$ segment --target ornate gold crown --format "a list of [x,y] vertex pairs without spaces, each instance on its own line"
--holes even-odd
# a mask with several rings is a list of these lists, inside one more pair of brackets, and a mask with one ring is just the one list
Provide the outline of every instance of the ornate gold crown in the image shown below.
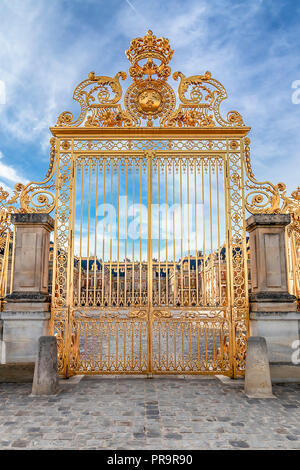
[[163,64],[168,64],[172,57],[174,52],[170,47],[168,39],[162,37],[158,38],[154,35],[150,29],[147,33],[143,38],[138,38],[132,39],[129,49],[126,52],[126,56],[133,65],[142,59],[152,57],[160,59]]
[[171,73],[171,69],[169,64],[174,52],[171,48],[168,39],[161,37],[157,38],[149,29],[145,36],[132,39],[129,48],[125,53],[131,64],[129,73],[133,81],[127,89],[124,98],[124,109],[120,103],[122,89],[119,79],[126,80],[126,72],[119,72],[114,77],[100,76],[90,73],[87,79],[78,85],[74,92],[73,98],[81,105],[81,113],[75,121],[71,112],[65,112],[60,115],[57,122],[57,126],[76,127],[82,125],[89,127],[130,127],[147,125],[149,127],[153,126],[153,121],[159,118],[159,125],[167,127],[201,127],[205,128],[217,126],[224,127],[244,127],[243,119],[237,111],[228,111],[226,120],[222,118],[219,108],[220,104],[227,96],[226,90],[221,83],[211,77],[209,71],[204,74],[187,77],[182,72],[175,72],[172,77],[176,80],[180,78],[178,90],[178,95],[180,102],[176,110],[176,97],[173,89],[167,80]]

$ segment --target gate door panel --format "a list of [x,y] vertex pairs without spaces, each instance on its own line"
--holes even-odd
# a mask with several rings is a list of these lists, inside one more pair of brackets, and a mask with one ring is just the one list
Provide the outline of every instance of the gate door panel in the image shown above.
[[224,176],[225,172],[224,159],[223,155],[209,156],[195,154],[182,156],[175,153],[165,155],[161,154],[152,158],[152,255],[150,260],[152,276],[151,330],[152,336],[152,358],[151,366],[154,373],[230,371],[230,311],[228,299],[228,268],[226,260],[226,221]]
[[81,156],[76,157],[76,179],[74,223],[73,298],[71,310],[73,319],[72,335],[74,339],[74,357],[70,368],[86,372],[145,372],[149,370],[148,342],[148,256],[147,207],[148,203],[147,186],[147,158],[140,155],[122,157],[113,155],[105,156]]

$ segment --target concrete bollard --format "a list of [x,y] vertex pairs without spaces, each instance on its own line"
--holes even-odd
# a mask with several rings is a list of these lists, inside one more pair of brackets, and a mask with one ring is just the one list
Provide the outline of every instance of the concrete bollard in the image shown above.
[[272,392],[272,386],[271,382],[269,361],[266,341],[264,337],[254,336],[248,338],[247,345],[246,367],[245,376],[245,386],[244,390],[246,395],[250,398],[275,398]]
[[38,343],[38,353],[35,366],[32,390],[32,396],[45,395],[52,395],[58,393],[58,383],[57,360],[57,341],[55,336],[40,336]]

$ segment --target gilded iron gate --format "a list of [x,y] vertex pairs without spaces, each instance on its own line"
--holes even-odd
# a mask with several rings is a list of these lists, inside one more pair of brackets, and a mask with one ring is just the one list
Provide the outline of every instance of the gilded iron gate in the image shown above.
[[167,39],[154,37],[150,30],[145,37],[133,40],[126,54],[132,65],[128,72],[133,79],[124,96],[124,110],[119,103],[123,93],[118,79],[126,79],[126,74],[122,71],[113,78],[92,74],[75,89],[74,96],[81,106],[81,113],[75,121],[71,112],[62,112],[52,132],[55,137],[52,143],[56,158],[55,236],[53,262],[52,321],[59,343],[60,371],[66,375],[77,373],[220,373],[234,376],[243,372],[248,324],[247,275],[247,251],[245,229],[244,171],[243,162],[245,138],[248,132],[238,112],[230,111],[224,121],[219,112],[220,102],[227,96],[224,87],[208,73],[187,78],[178,71],[172,76],[176,80],[180,77],[178,92],[180,103],[177,109],[174,91],[167,81],[170,71],[168,64],[173,54]]
[[[57,188],[55,265],[56,281],[53,285],[54,311],[54,327],[60,341],[61,365],[66,373],[234,373],[234,352],[237,345],[243,361],[244,345],[247,329],[246,321],[234,322],[232,316],[236,311],[246,316],[246,240],[244,230],[244,202],[241,189],[242,171],[238,157],[228,151],[229,140],[225,139],[117,139],[85,139],[61,140],[60,164]],[[236,178],[236,168],[241,179]]]
[[225,88],[208,73],[186,77],[180,71],[173,74],[174,81],[179,79],[177,108],[174,90],[167,81],[171,71],[169,65],[173,52],[166,38],[156,38],[149,30],[145,37],[132,40],[126,54],[131,64],[129,74],[132,80],[124,95],[124,107],[120,104],[122,89],[119,80],[126,80],[126,73],[120,72],[113,78],[91,74],[75,88],[73,97],[81,107],[77,120],[70,111],[62,113],[52,129],[50,167],[43,182],[17,183],[12,197],[0,187],[0,271],[1,309],[6,295],[12,289],[14,250],[14,237],[10,229],[10,213],[17,212],[55,213],[54,239],[50,249],[52,294],[51,307],[51,330],[58,340],[59,371],[66,376],[74,374],[141,374],[226,374],[234,377],[244,373],[248,324],[248,249],[245,228],[245,210],[251,213],[291,213],[291,223],[287,229],[290,290],[299,298],[299,189],[287,198],[284,183],[257,182],[251,169],[249,131],[238,112],[230,110],[224,120],[218,107],[227,96]]

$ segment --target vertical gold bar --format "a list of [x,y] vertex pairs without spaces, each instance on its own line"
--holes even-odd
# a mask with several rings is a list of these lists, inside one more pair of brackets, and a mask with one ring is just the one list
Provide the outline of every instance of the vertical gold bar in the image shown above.
[[139,369],[141,372],[142,368],[142,329],[143,323],[141,322],[139,322],[139,362]]
[[111,307],[112,303],[112,214],[113,194],[113,158],[110,159],[111,171],[110,192],[110,273],[109,294],[109,304]]
[[180,260],[181,278],[180,284],[181,288],[181,306],[185,305],[184,304],[183,292],[184,288],[183,268],[183,217],[182,198],[182,160],[180,157],[180,209],[181,225],[180,223],[181,229],[181,258]]
[[97,158],[96,165],[96,178],[95,199],[95,229],[94,258],[94,306],[96,306],[96,294],[97,274],[97,215],[98,195],[98,160]]
[[189,338],[190,354],[190,369],[193,370],[193,360],[192,343],[192,325],[190,321],[189,322]]
[[174,296],[173,303],[174,307],[176,305],[177,295],[177,287],[176,282],[177,284],[176,273],[176,261],[175,240],[175,161],[173,157],[173,162],[172,173],[173,179],[172,184],[173,182],[173,189],[172,187],[173,193],[173,269],[174,273],[173,277],[174,289]]
[[142,207],[142,160],[140,160],[140,214],[139,235],[140,241],[139,239],[140,249],[140,267],[139,265],[140,271],[140,296],[139,303],[141,306],[143,302],[142,301],[142,246],[141,229],[142,219],[141,221]]
[[119,334],[118,336],[119,330],[119,321],[117,318],[115,321],[116,338],[116,361],[115,366],[117,371],[119,370],[119,366],[118,365],[119,361],[118,356],[118,338]]
[[1,276],[1,291],[2,289],[1,295],[3,298],[6,297],[7,291],[7,277],[8,267],[9,249],[10,237],[10,233],[7,229],[6,238],[6,240],[4,252],[4,253]]
[[130,323],[131,329],[131,370],[135,369],[134,368],[134,321],[133,319]]
[[213,326],[213,358],[214,370],[216,366],[215,360],[216,362],[216,351],[215,336],[215,329]]
[[202,159],[201,171],[202,181],[202,217],[203,237],[203,302],[204,306],[207,306],[206,285],[206,264],[205,239],[205,200],[204,179],[204,163]]
[[104,322],[103,319],[100,323],[100,359],[99,357],[100,370],[104,369],[103,368],[103,330]]
[[88,207],[88,226],[87,245],[87,263],[86,282],[87,285],[86,290],[86,305],[89,305],[89,256],[90,236],[90,208],[91,178],[91,160],[89,160],[89,180]]
[[220,212],[219,201],[219,173],[218,175],[219,161],[217,157],[216,159],[216,174],[217,204],[217,218],[218,238],[218,284],[219,296],[218,294],[219,301],[219,305],[223,304],[221,296],[222,295],[221,290],[221,262],[220,258],[221,254],[220,243],[220,217],[219,210]]
[[104,306],[105,298],[104,293],[105,295],[105,210],[106,190],[106,158],[104,158],[103,169],[103,217],[102,238],[102,306]]
[[[298,277],[300,274],[300,272],[298,272],[297,259],[297,243],[295,233],[292,229],[290,235],[287,246],[289,246],[290,256],[291,260],[289,264],[291,264],[290,268],[292,271],[292,284],[293,284],[291,293],[296,296],[297,300],[299,297],[299,281]],[[287,259],[289,259],[289,255],[288,254]]]
[[15,249],[15,227],[14,225],[13,234],[12,250],[11,263],[11,271],[10,288],[10,294],[12,293],[13,289],[13,283],[14,271],[14,267]]
[[120,270],[119,263],[119,251],[120,233],[120,229],[119,231],[120,226],[119,222],[120,210],[119,204],[120,194],[120,159],[118,159],[118,188],[117,215],[117,305],[119,306],[120,289],[119,288],[120,281],[119,270]]
[[111,368],[110,361],[110,355],[111,343],[110,345],[111,337],[111,322],[108,321],[107,323],[108,329],[108,348],[107,361],[108,371],[110,371],[110,366]]
[[82,305],[83,300],[81,297],[81,292],[82,272],[82,234],[83,214],[83,164],[82,159],[79,163],[79,167],[81,171],[81,195],[80,216],[80,241],[79,262],[79,268],[78,289],[78,301],[79,305]]
[[124,370],[126,370],[126,344],[127,328],[127,323],[124,319],[123,325],[123,329],[124,345],[123,351],[124,355]]
[[84,324],[85,329],[84,327],[85,332],[84,341],[84,368],[86,371],[87,367],[87,326],[88,326],[86,321]]
[[158,170],[157,168],[158,174],[158,218],[159,216],[158,223],[158,237],[159,235],[158,242],[158,305],[161,305],[161,281],[160,277],[161,271],[160,250],[161,229],[161,225],[160,220],[161,222],[160,202],[160,174],[161,162],[159,158],[158,163]]
[[161,366],[161,319],[159,319],[157,320],[158,328],[158,357],[159,369]]
[[210,305],[214,304],[215,294],[213,290],[214,286],[214,263],[213,256],[214,256],[213,252],[213,248],[212,227],[212,201],[211,180],[211,159],[209,159],[209,191],[210,211],[210,240],[211,260],[211,269],[210,276],[211,274],[210,287]]
[[199,303],[199,289],[198,268],[198,248],[197,241],[198,243],[197,237],[198,239],[197,226],[197,157],[195,157],[194,162],[194,186],[195,206],[195,243],[196,259],[196,263],[195,272],[196,278],[195,282],[196,288],[196,304],[198,307]]
[[188,297],[189,305],[191,305],[191,293],[190,264],[190,226],[189,199],[190,201],[189,194],[189,172],[190,170],[189,159],[187,159],[187,170],[186,168],[187,174],[187,196],[188,216]]
[[207,346],[208,348],[207,339],[207,322],[205,325],[205,366],[207,371],[208,369],[208,355]]
[[[4,300],[5,295],[4,294],[4,278],[5,266],[4,262],[5,258],[5,252],[4,250],[4,254],[3,261],[1,265],[0,282],[0,292],[1,302],[3,298]],[[6,242],[5,249],[6,249],[7,242],[7,238],[8,232],[6,235]],[[2,309],[2,304],[1,307]]]
[[176,319],[173,323],[174,333],[174,369],[177,370],[177,324]]
[[128,163],[126,158],[125,165],[125,252],[124,273],[124,301],[125,307],[127,304],[127,187],[128,167]]
[[166,263],[165,267],[166,271],[165,276],[165,284],[166,282],[165,291],[165,305],[169,306],[169,299],[168,278],[168,222],[168,211],[167,190],[167,181],[168,165],[168,161],[166,157],[165,162],[165,203],[166,207],[165,212],[165,220],[166,218],[165,224],[165,228],[166,232],[165,236],[166,250]]
[[163,320],[165,321],[166,331],[166,370],[169,370],[169,324],[168,320]]
[[135,159],[133,159],[132,172],[133,177],[132,184],[132,194],[133,200],[132,204],[133,208],[133,212],[132,231],[132,299],[131,304],[134,305],[135,303],[135,285],[134,287],[135,281],[135,265],[134,240],[135,232],[134,234],[135,226],[134,222],[135,220]]
[[184,321],[180,321],[181,330],[182,336],[181,334],[182,350],[182,370],[185,370],[185,363],[184,346],[184,331],[185,323]]
[[198,322],[196,323],[197,331],[197,347],[198,359],[197,368],[199,371],[201,366],[200,361],[200,345],[199,330],[200,326]]
[[93,371],[95,368],[95,330],[96,324],[94,323],[92,323],[92,361],[92,365]]

